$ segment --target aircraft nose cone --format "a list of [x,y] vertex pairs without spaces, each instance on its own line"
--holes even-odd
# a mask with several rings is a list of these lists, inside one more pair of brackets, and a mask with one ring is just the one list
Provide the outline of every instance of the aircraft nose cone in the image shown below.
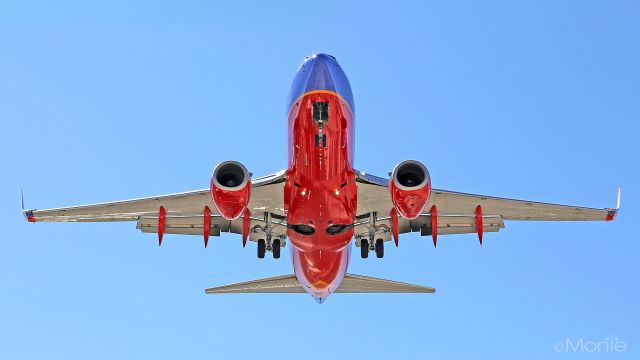
[[335,61],[335,57],[331,55],[324,53],[317,53],[306,57],[305,59],[315,59],[323,61],[331,61],[331,60]]
[[336,90],[334,82],[332,67],[336,66],[335,58],[326,54],[315,54],[308,57],[306,62],[310,68],[305,92],[316,90],[325,90],[335,92]]
[[347,77],[334,56],[323,53],[318,53],[306,57],[297,72],[291,87],[288,102],[288,108],[289,110],[297,98],[306,93],[314,91],[325,91],[334,92],[340,95],[347,103],[353,112],[354,110],[354,103],[351,88]]

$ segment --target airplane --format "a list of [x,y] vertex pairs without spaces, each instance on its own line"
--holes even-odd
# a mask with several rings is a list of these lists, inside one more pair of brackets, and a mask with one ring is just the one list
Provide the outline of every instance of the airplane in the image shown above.
[[286,118],[288,123],[287,142],[288,151],[287,168],[272,175],[254,178],[244,165],[235,161],[225,161],[215,166],[210,179],[209,188],[181,193],[97,204],[39,210],[22,208],[28,222],[89,222],[134,221],[143,233],[157,233],[159,246],[165,234],[195,235],[203,237],[205,249],[210,237],[226,232],[241,235],[243,248],[249,241],[257,243],[257,258],[263,259],[268,251],[275,260],[280,258],[282,248],[290,241],[293,274],[209,288],[205,294],[244,293],[307,293],[321,303],[334,293],[435,293],[435,288],[347,273],[353,239],[363,259],[371,252],[383,259],[385,244],[392,240],[397,248],[400,234],[419,232],[421,236],[431,236],[435,248],[439,236],[454,234],[476,233],[481,246],[484,234],[501,230],[507,221],[613,221],[620,207],[620,188],[617,207],[601,209],[562,205],[470,194],[432,188],[430,175],[424,163],[414,160],[401,161],[385,179],[354,168],[355,105],[350,82],[335,57],[320,52],[306,57],[297,70],[289,93]]

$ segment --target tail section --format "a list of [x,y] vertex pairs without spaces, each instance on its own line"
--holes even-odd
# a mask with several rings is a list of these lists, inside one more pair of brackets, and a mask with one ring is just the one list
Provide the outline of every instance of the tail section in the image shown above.
[[305,291],[297,280],[294,275],[284,275],[238,283],[204,289],[206,294],[229,294],[252,293],[305,293]]
[[340,287],[336,291],[336,293],[435,293],[435,288],[401,282],[351,274],[346,274],[346,275]]
[[[342,283],[335,293],[436,293],[434,288],[394,281],[352,274],[346,274]],[[305,291],[294,275],[280,276],[250,281],[210,288],[205,290],[205,294],[271,293],[305,293]]]

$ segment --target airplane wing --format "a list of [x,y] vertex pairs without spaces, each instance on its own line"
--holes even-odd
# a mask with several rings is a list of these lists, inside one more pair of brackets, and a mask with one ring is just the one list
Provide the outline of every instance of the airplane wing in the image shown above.
[[[505,227],[504,220],[555,221],[609,221],[614,219],[619,208],[620,196],[618,191],[618,208],[605,208],[601,209],[567,205],[562,205],[462,193],[436,189],[432,189],[430,198],[421,215],[412,220],[398,218],[398,233],[416,232],[420,231],[423,236],[433,234],[431,209],[435,206],[436,234],[441,235],[469,233],[479,233],[477,226],[478,215],[481,219],[482,232],[496,232]],[[390,212],[393,207],[388,186],[389,180],[357,171],[358,199],[358,217],[361,221],[356,223],[356,237],[368,237],[374,230],[376,238],[381,238],[386,241],[391,239],[390,226]],[[375,224],[372,228],[371,214],[375,214]]]
[[[211,213],[210,222],[210,235],[219,236],[221,232],[242,233],[243,221],[242,217],[231,221],[225,219],[218,214],[208,189],[129,200],[87,205],[39,210],[33,209],[23,209],[24,214],[29,222],[91,222],[136,221],[138,229],[144,232],[158,233],[160,209],[161,205],[165,210],[165,234],[171,234],[204,235],[204,207],[209,207]],[[272,232],[276,235],[286,235],[286,222],[284,215],[283,193],[284,189],[285,172],[281,171],[275,174],[259,178],[252,179],[252,194],[248,207],[251,213],[249,238],[255,241],[260,235],[260,225],[267,221],[265,214],[269,213],[272,218]]]
[[[207,206],[211,211],[210,232],[211,236],[219,236],[221,232],[242,233],[244,219],[226,220],[218,214],[209,194],[209,189],[188,192],[98,204],[40,210],[24,208],[23,213],[29,222],[89,222],[136,221],[138,230],[149,233],[158,233],[160,206],[166,210],[164,234],[204,235],[204,210]],[[608,208],[600,209],[517,200],[433,189],[428,203],[423,213],[418,218],[411,220],[399,218],[398,228],[400,233],[421,231],[421,235],[433,235],[431,212],[433,204],[437,209],[437,235],[478,233],[476,208],[481,205],[482,232],[495,232],[505,227],[504,220],[570,221],[613,220],[618,209]],[[391,239],[389,214],[393,206],[388,188],[389,180],[357,171],[358,195],[358,216],[354,225],[356,238],[370,235],[372,230],[376,237],[386,241]],[[248,208],[251,213],[249,239],[256,241],[265,235],[261,232],[262,225],[269,221],[272,226],[272,233],[284,240],[286,233],[286,219],[284,215],[283,195],[285,172],[281,172],[252,180],[252,194]],[[375,225],[371,220],[375,213]],[[267,220],[267,213],[272,218]]]

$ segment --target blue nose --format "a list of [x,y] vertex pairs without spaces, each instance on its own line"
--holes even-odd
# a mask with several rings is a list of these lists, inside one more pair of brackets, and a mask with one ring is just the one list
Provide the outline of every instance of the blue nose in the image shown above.
[[351,88],[348,80],[344,72],[334,57],[325,53],[320,53],[306,57],[297,72],[291,87],[288,104],[288,110],[298,98],[308,92],[320,90],[335,92],[343,98],[354,112],[354,103]]
[[308,80],[305,88],[305,92],[317,90],[323,90],[336,92],[336,87],[333,73],[340,67],[334,57],[326,54],[317,54],[306,58],[303,65],[309,69]]

